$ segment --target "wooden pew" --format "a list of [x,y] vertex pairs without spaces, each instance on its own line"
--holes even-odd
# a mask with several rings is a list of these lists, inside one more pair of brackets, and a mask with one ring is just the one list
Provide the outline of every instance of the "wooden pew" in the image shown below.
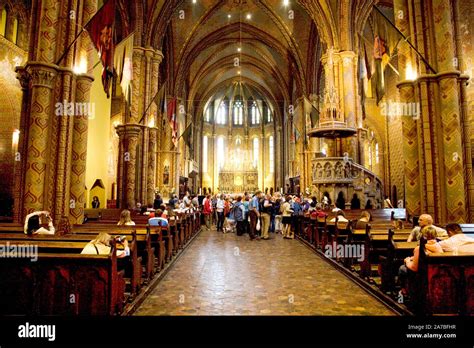
[[142,258],[142,261],[145,266],[145,274],[144,278],[145,282],[150,281],[155,271],[155,250],[153,247],[149,229],[145,225],[144,227],[130,226],[121,226],[106,224],[98,224],[94,225],[84,224],[82,225],[74,225],[72,228],[72,235],[89,235],[91,239],[100,232],[106,232],[112,235],[119,235],[132,236],[134,232],[137,237],[137,244],[138,256]]
[[26,258],[12,258],[6,257],[0,258],[0,311],[1,315],[116,315],[122,311],[124,302],[125,284],[122,271],[117,271],[117,261],[114,242],[111,249],[111,255],[90,255],[55,253],[40,253],[35,263]]
[[[91,241],[91,235],[68,235],[68,237],[51,235],[36,235],[30,236],[18,233],[16,234],[0,234],[0,244],[4,245],[8,242],[12,244],[25,246],[26,245],[32,246],[38,249],[38,252],[43,253],[80,254],[84,247]],[[119,258],[118,261],[120,268],[126,269],[126,275],[129,275],[130,281],[130,292],[132,299],[138,292],[142,283],[142,257],[138,256],[137,235],[133,232],[129,239],[130,256],[123,259]]]
[[474,253],[464,254],[455,254],[449,252],[434,254],[426,254],[425,249],[426,239],[422,238],[420,242],[420,248],[419,269],[416,275],[413,279],[409,279],[409,288],[413,289],[412,296],[414,296],[415,311],[419,314],[424,315],[474,315]]

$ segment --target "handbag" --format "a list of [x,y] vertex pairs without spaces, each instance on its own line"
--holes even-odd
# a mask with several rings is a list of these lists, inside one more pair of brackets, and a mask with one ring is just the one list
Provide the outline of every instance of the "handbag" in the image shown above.
[[261,227],[260,223],[260,219],[258,219],[257,222],[256,227],[256,231],[260,231]]

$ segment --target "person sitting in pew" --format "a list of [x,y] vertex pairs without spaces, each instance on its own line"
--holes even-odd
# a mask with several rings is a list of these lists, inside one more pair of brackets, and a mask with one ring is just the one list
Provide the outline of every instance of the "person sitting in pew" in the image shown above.
[[[114,238],[108,234],[104,232],[100,232],[97,237],[89,242],[84,248],[81,252],[81,254],[94,255],[109,255],[111,250],[110,241]],[[116,254],[118,258],[122,258],[130,255],[130,251],[127,239],[123,237],[115,237],[117,249]]]
[[36,235],[40,234],[47,235],[54,235],[55,231],[49,211],[37,211],[39,212],[34,212],[26,216],[25,220],[24,229],[24,233],[28,235]]
[[393,220],[392,224],[395,230],[399,230],[404,229],[404,225],[403,220],[399,219],[395,220]]
[[418,220],[418,225],[420,226],[415,227],[410,234],[407,240],[407,242],[418,241],[420,240],[422,235],[421,230],[425,227],[430,226],[434,227],[437,233],[436,238],[441,238],[446,237],[448,236],[446,230],[443,229],[439,227],[433,225],[433,218],[428,214],[421,214]]
[[[168,210],[165,204],[163,204],[158,208],[161,209],[163,213],[162,212],[162,217],[164,218],[168,218]],[[155,212],[156,214],[156,211]]]
[[163,212],[161,209],[157,209],[155,213],[155,217],[151,218],[148,220],[148,224],[151,226],[160,226],[165,227],[169,225],[168,220],[164,217],[163,216]]
[[[400,266],[399,270],[398,281],[402,288],[400,294],[406,297],[407,293],[406,286],[406,281],[408,277],[410,272],[414,273],[418,272],[418,263],[419,259],[420,247],[416,246],[413,252],[413,256],[404,259],[404,265]],[[428,253],[438,253],[442,252],[442,249],[436,241],[437,231],[434,226],[426,226],[421,230],[421,234],[427,241],[426,245],[426,249]]]
[[337,217],[337,221],[340,222],[348,222],[348,219],[346,219],[345,215],[343,210],[339,210],[336,212],[336,216],[332,218],[329,222],[335,223]]
[[129,210],[126,209],[121,212],[119,223],[118,221],[117,225],[120,226],[134,226],[135,224],[136,223],[131,220],[131,215]]
[[355,228],[358,229],[365,229],[367,225],[371,220],[371,214],[367,211],[363,211],[357,221]]
[[457,223],[447,224],[446,228],[449,238],[438,242],[436,246],[427,245],[427,249],[431,251],[434,248],[441,248],[441,252],[453,252],[470,253],[474,253],[474,238],[470,237],[463,233],[461,227]]

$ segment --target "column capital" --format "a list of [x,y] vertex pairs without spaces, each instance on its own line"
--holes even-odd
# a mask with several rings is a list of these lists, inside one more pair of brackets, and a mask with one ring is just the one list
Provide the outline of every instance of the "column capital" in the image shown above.
[[79,82],[88,82],[92,84],[94,81],[95,80],[93,76],[88,74],[80,74],[76,75],[76,81]]
[[123,125],[118,125],[115,127],[118,135],[122,138],[125,137],[125,138],[134,137],[138,137],[141,132],[142,126],[137,124],[121,124]]
[[58,73],[58,68],[56,65],[39,62],[28,62],[25,68],[31,78],[32,86],[39,86],[48,88],[53,89],[55,79]]

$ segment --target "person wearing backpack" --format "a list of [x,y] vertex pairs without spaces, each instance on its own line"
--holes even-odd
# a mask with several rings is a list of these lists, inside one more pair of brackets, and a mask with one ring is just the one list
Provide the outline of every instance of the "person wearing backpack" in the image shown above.
[[242,197],[238,196],[236,200],[236,202],[233,207],[233,215],[237,225],[237,235],[239,236],[243,235],[245,231],[244,216],[244,212],[245,208],[242,202]]

